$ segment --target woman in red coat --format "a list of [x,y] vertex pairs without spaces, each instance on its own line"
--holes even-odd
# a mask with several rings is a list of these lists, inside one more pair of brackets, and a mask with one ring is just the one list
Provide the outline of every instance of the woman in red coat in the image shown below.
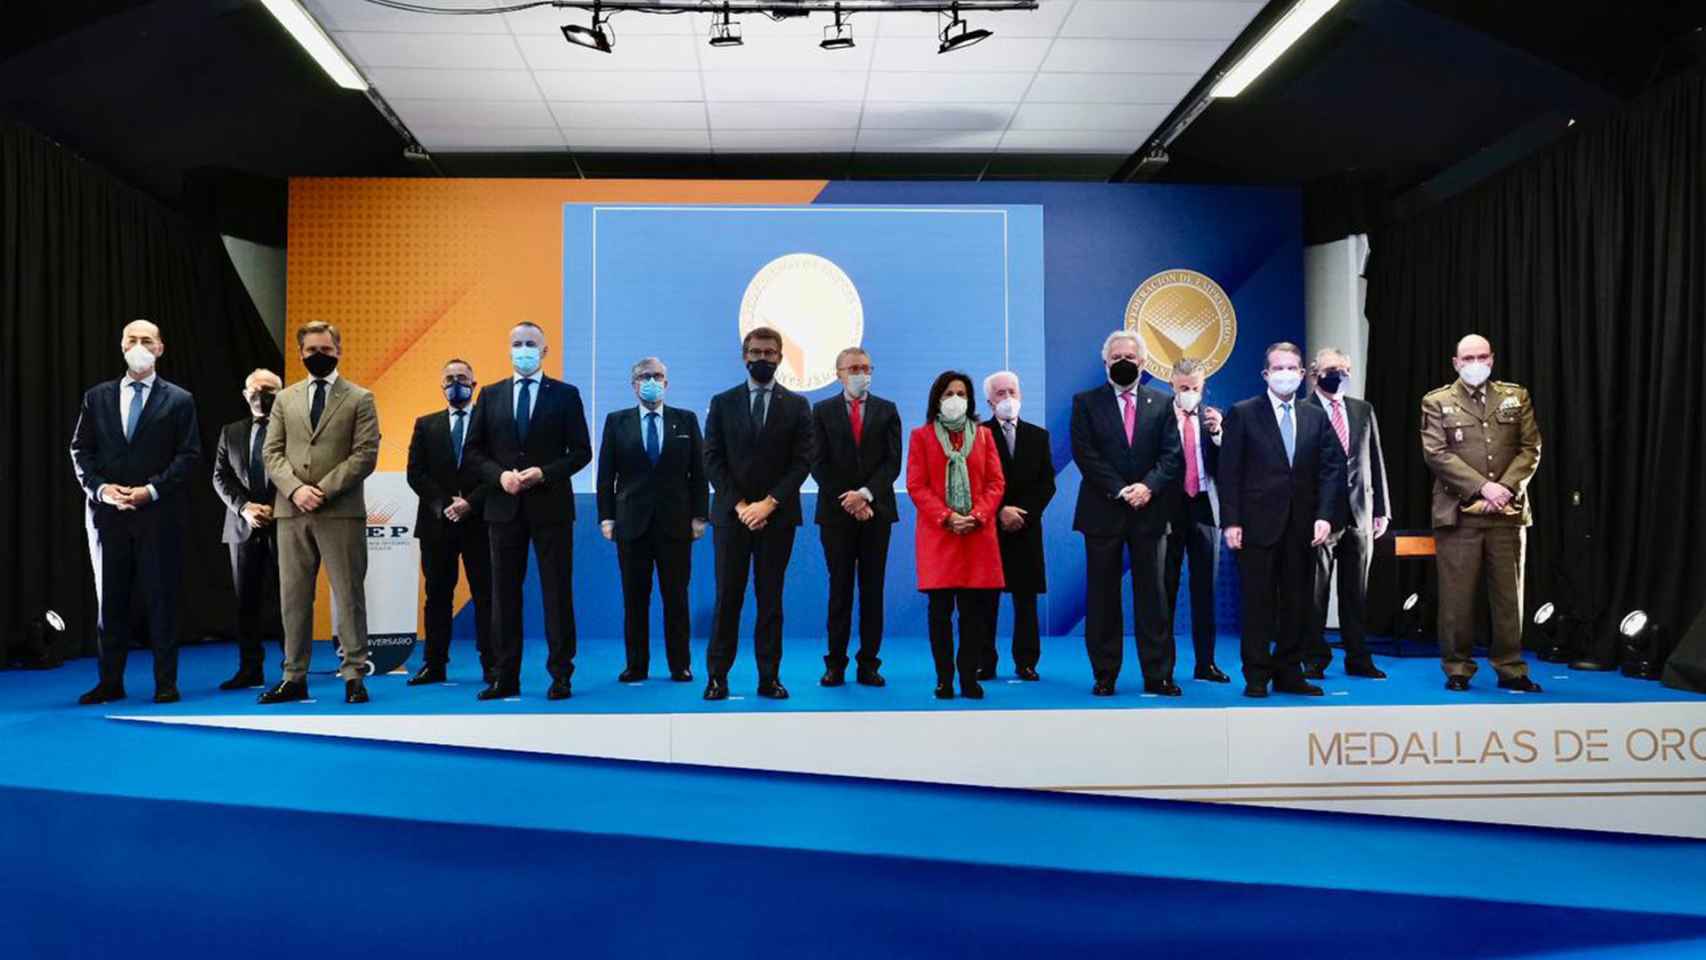
[[[975,677],[985,648],[993,644],[996,604],[1004,582],[995,522],[1005,483],[992,431],[977,424],[970,376],[953,370],[939,374],[929,392],[926,423],[910,433],[906,487],[916,509],[916,562],[918,589],[927,593],[930,644],[937,671],[936,698],[954,698],[953,677],[957,666],[962,696],[982,699],[983,690]],[[956,660],[953,642],[953,613],[957,606],[960,617],[960,649]]]

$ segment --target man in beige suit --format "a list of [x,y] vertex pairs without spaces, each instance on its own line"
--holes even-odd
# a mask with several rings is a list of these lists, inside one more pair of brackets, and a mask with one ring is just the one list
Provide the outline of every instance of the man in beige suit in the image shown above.
[[345,656],[339,672],[346,682],[346,703],[366,703],[368,696],[363,679],[369,670],[365,585],[367,562],[363,481],[375,468],[381,438],[373,394],[336,374],[341,344],[339,330],[329,323],[309,322],[295,335],[308,377],[278,392],[263,449],[267,471],[276,489],[274,507],[285,645],[284,680],[258,698],[264,704],[304,700],[308,695],[306,679],[313,636],[315,583],[320,561],[324,561],[337,607],[338,640]]

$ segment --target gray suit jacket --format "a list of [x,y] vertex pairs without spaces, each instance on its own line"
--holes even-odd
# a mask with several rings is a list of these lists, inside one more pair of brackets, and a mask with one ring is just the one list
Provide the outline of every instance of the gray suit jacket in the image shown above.
[[301,515],[290,495],[303,484],[314,484],[326,494],[327,500],[315,513],[320,516],[366,519],[363,481],[375,469],[380,442],[379,422],[372,393],[341,376],[330,385],[318,429],[309,426],[313,379],[300,380],[279,392],[273,408],[263,452],[269,476],[277,490],[274,505],[274,517],[285,518]]

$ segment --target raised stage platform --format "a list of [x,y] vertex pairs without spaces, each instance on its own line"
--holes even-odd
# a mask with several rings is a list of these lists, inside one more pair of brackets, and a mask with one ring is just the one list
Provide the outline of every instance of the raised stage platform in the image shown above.
[[[1329,676],[1325,699],[1245,701],[1234,684],[1188,683],[1180,701],[1143,697],[1134,676],[1111,702],[1092,699],[1079,642],[1047,640],[1040,684],[992,682],[985,702],[935,702],[922,639],[897,637],[887,645],[889,688],[818,688],[816,653],[794,640],[782,675],[795,696],[784,704],[753,699],[750,662],[731,677],[740,701],[704,704],[699,683],[619,685],[620,642],[585,640],[572,701],[545,702],[537,642],[520,701],[478,705],[471,649],[455,650],[454,686],[408,690],[399,675],[372,680],[373,704],[345,707],[335,678],[315,678],[319,702],[261,712],[250,694],[213,691],[234,664],[229,646],[184,651],[181,705],[151,705],[146,653],[132,659],[132,700],[99,711],[69,705],[93,679],[90,661],[46,673],[0,673],[0,850],[12,923],[0,924],[0,956],[271,955],[382,949],[426,957],[559,948],[598,955],[1033,956],[1075,951],[1415,957],[1675,955],[1706,951],[1706,844],[1680,835],[1706,835],[1706,762],[1659,746],[1653,760],[1631,760],[1629,731],[1706,728],[1706,702],[1648,683],[1535,665],[1545,696],[1505,695],[1484,681],[1467,697],[1447,696],[1434,661],[1382,659],[1384,683]],[[1461,805],[1494,802],[1509,810],[1599,809],[1604,833],[1456,821]],[[1313,778],[1248,788],[1246,771],[1309,763],[1310,733],[1320,747]],[[1425,776],[1417,758],[1377,765],[1404,724],[1424,724]],[[1341,809],[1371,802],[1436,820],[1273,809],[1278,804]],[[1481,730],[1499,733],[1511,768],[1491,773]],[[1557,730],[1580,734],[1581,763],[1559,761]],[[1238,790],[1239,806],[1140,798],[1199,796]],[[1053,792],[961,786],[977,782],[1053,788]],[[1533,794],[1494,801],[1427,794]],[[1220,662],[1237,665],[1229,639]]]

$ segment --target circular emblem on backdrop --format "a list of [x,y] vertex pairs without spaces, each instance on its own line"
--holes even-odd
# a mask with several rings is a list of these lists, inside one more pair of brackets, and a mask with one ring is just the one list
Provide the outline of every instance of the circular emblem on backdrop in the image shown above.
[[771,261],[758,271],[747,286],[741,302],[739,329],[742,336],[758,326],[768,326],[782,333],[784,355],[775,378],[785,387],[796,392],[813,391],[836,381],[835,357],[842,349],[862,344],[863,313],[860,295],[848,275],[832,261],[811,253],[791,253]]
[[1206,375],[1213,375],[1229,356],[1236,340],[1237,324],[1235,312],[1227,294],[1212,278],[1190,269],[1163,270],[1143,281],[1130,297],[1125,313],[1125,327],[1143,338],[1146,348],[1145,368],[1156,378],[1170,379],[1174,363],[1186,357],[1204,360]]

